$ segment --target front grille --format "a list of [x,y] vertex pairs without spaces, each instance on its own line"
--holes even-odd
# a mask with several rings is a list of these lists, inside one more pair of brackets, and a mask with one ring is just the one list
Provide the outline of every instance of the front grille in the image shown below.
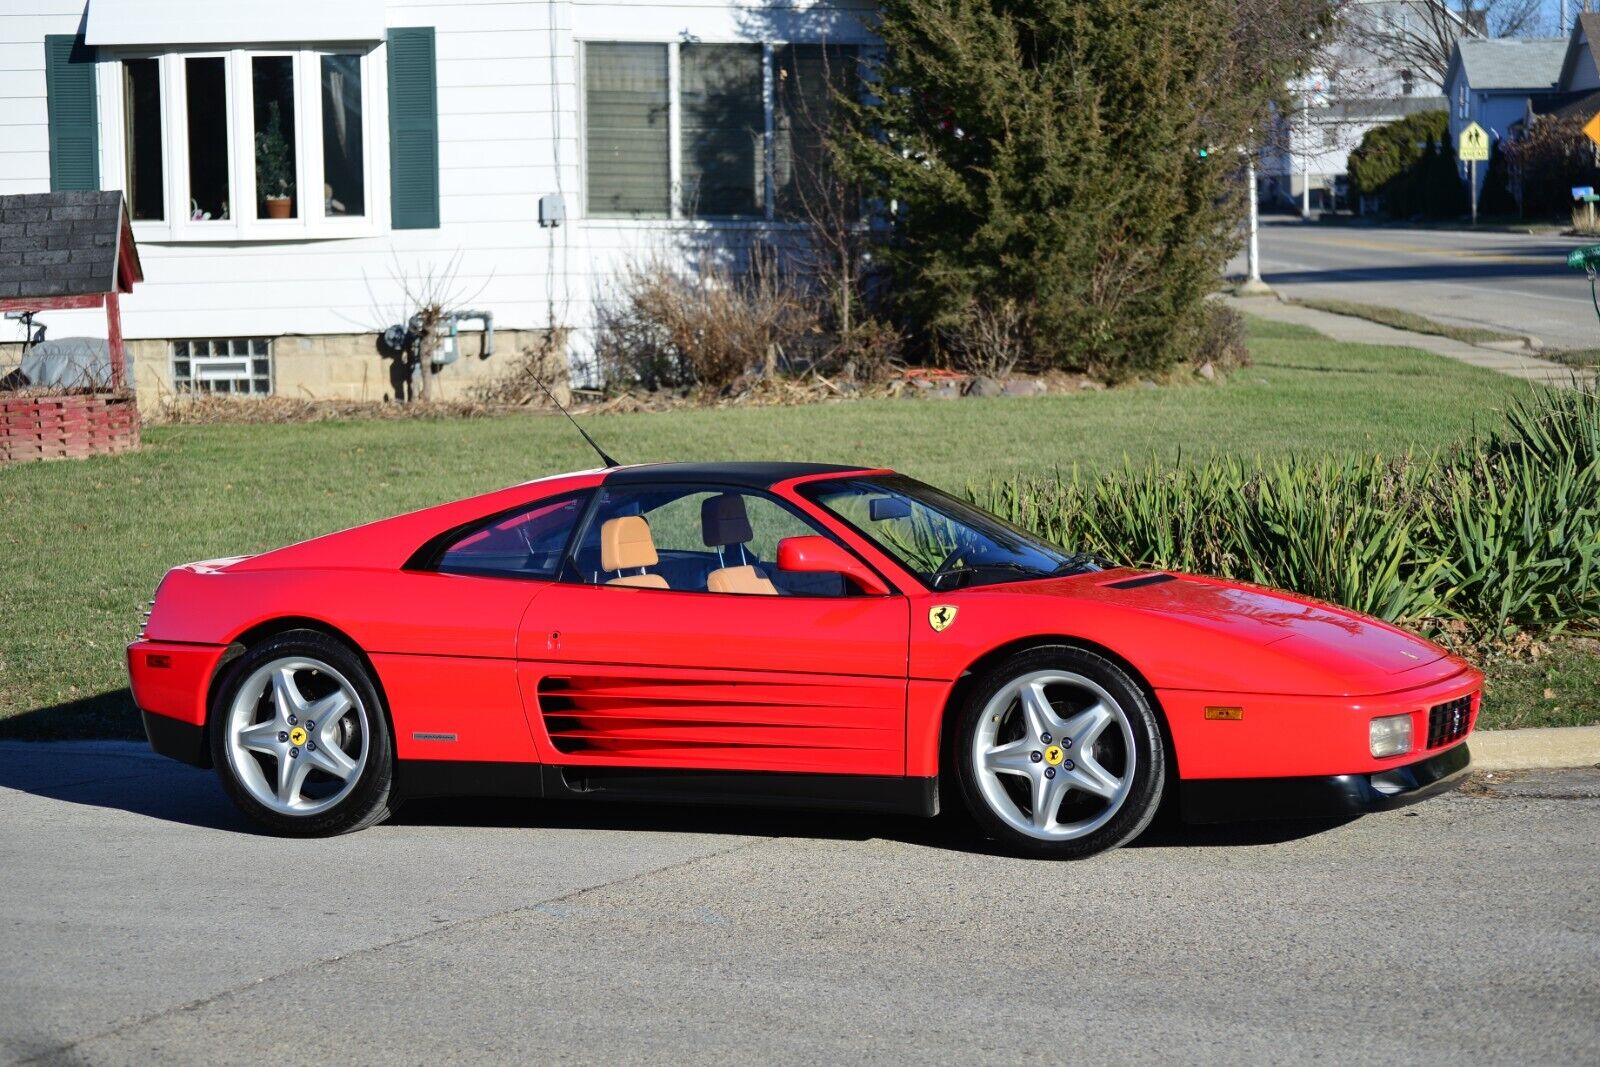
[[1473,695],[1468,695],[1460,698],[1433,706],[1429,712],[1429,726],[1427,748],[1432,749],[1459,739],[1467,733],[1471,722]]

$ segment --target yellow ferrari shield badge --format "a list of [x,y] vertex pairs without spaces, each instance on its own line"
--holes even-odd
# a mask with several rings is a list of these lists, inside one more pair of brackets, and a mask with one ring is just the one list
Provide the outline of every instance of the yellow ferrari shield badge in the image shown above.
[[304,744],[308,736],[306,731],[303,727],[297,726],[290,731],[289,737],[290,743],[296,746],[300,746]]
[[957,614],[957,607],[949,605],[936,605],[929,610],[928,619],[930,625],[935,632],[942,632],[954,622]]

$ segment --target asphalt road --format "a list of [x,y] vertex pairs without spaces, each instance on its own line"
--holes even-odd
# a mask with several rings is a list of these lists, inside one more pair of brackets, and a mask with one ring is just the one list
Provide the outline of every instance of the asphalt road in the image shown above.
[[249,833],[210,775],[154,758],[133,745],[0,745],[0,1059],[69,1063],[184,1062],[727,1061],[1174,1062],[1595,1063],[1600,1041],[1600,770],[1534,773],[1482,795],[1456,795],[1335,827],[1160,831],[1139,846],[1073,865],[987,855],[940,822],[499,802],[439,802],[406,810],[396,822],[342,839],[286,842]]
[[[1573,247],[1594,242],[1562,237],[1452,230],[1406,229],[1306,224],[1294,219],[1264,218],[1260,236],[1263,279],[1285,296],[1342,299],[1400,308],[1446,322],[1536,336],[1547,348],[1600,348],[1600,328],[1584,274],[1567,269],[1564,258]],[[1242,255],[1229,266],[1232,273],[1243,274],[1246,264]]]

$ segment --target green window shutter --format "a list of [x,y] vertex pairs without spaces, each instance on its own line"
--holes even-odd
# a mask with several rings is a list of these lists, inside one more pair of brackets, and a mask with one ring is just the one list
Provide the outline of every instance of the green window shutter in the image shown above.
[[47,35],[44,42],[49,136],[50,183],[51,191],[90,191],[99,189],[97,97],[94,52],[84,44],[81,37],[70,35]]
[[440,226],[437,95],[434,27],[390,28],[387,39],[391,204],[392,227],[396,229],[432,229]]

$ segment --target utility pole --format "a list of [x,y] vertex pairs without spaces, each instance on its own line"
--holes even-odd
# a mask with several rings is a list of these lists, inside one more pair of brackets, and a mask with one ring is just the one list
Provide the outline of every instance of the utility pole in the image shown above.
[[1310,117],[1311,95],[1309,87],[1303,98],[1303,140],[1301,153],[1302,165],[1302,218],[1305,222],[1311,220],[1310,174],[1311,126]]
[[1273,295],[1273,291],[1263,280],[1260,273],[1258,191],[1255,149],[1252,131],[1251,144],[1246,150],[1247,192],[1248,202],[1247,227],[1247,277],[1237,290],[1239,296],[1256,296]]

